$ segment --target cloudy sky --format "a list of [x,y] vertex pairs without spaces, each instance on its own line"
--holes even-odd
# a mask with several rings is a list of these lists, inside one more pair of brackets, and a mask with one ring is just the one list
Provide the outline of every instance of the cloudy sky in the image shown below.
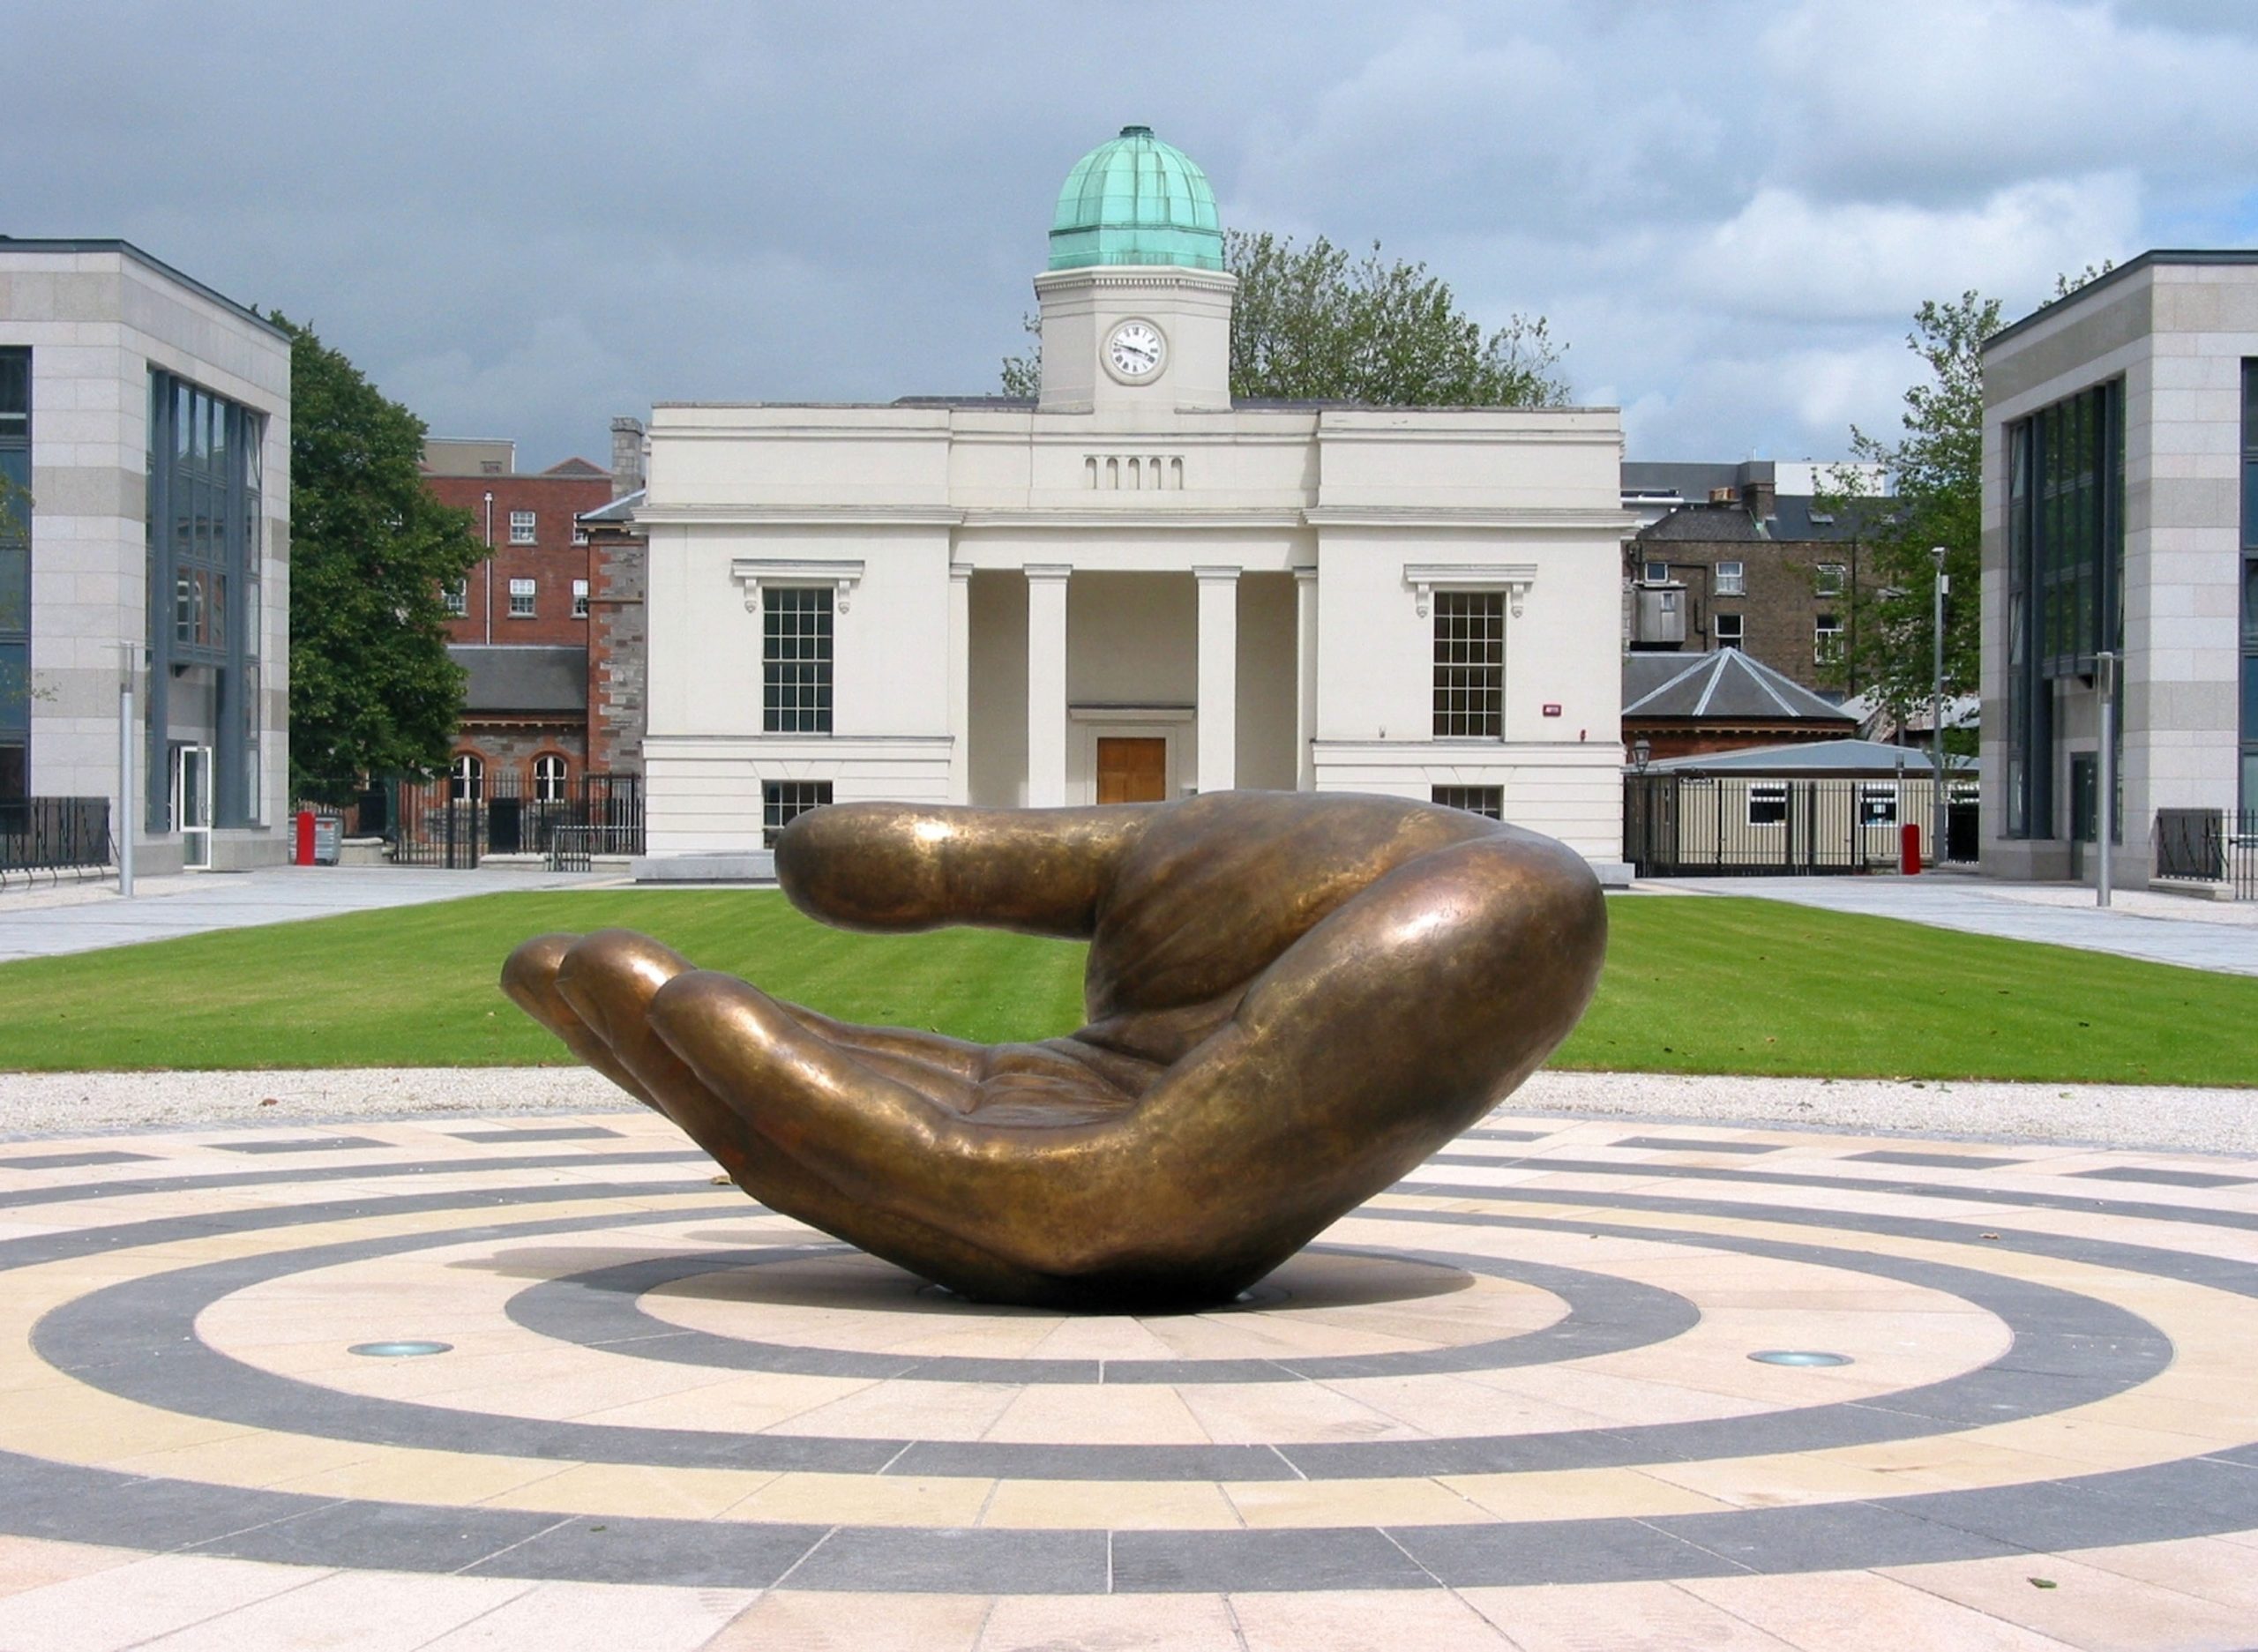
[[1890,431],[1915,365],[1903,341],[1918,302],[1975,288],[2025,314],[2063,272],[2155,246],[2250,245],[2258,220],[2258,4],[2247,0],[1575,0],[1574,4],[1267,3],[603,4],[122,4],[0,0],[11,88],[0,141],[0,234],[125,237],[233,297],[309,321],[439,433],[515,436],[526,465],[607,453],[609,417],[664,400],[859,400],[995,389],[998,357],[1016,348],[1057,187],[1077,156],[1127,122],[1148,123],[1207,168],[1230,226],[1368,243],[1432,266],[1477,318],[1550,317],[1578,400],[1622,406],[1633,458],[1841,457],[1851,422]]

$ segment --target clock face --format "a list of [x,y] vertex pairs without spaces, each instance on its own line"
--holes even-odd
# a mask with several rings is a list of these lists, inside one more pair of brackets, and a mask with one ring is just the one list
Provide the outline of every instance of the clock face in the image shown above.
[[1163,335],[1152,323],[1133,318],[1118,324],[1109,335],[1104,348],[1105,360],[1116,377],[1131,381],[1148,379],[1159,372],[1164,359],[1166,346]]

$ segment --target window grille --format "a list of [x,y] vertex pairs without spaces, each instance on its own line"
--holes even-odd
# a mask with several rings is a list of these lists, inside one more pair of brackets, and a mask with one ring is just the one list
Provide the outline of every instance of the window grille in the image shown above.
[[1737,613],[1719,613],[1713,617],[1715,639],[1719,648],[1740,649],[1744,643],[1744,617]]
[[766,733],[828,733],[833,729],[833,591],[828,587],[766,587],[762,591],[764,701],[763,727]]
[[764,847],[773,848],[781,830],[799,815],[833,802],[833,784],[829,781],[769,781],[763,785]]
[[512,578],[509,582],[509,615],[512,617],[535,617],[536,580],[530,578]]
[[1821,614],[1816,617],[1814,626],[1814,662],[1820,664],[1839,663],[1843,655],[1843,629],[1839,616],[1833,614]]
[[513,511],[510,512],[510,542],[514,545],[530,545],[536,542],[536,512],[530,511]]
[[1439,785],[1432,788],[1431,799],[1437,804],[1459,809],[1492,819],[1502,819],[1502,786],[1485,786]]
[[1821,597],[1841,596],[1846,587],[1848,573],[1847,564],[1836,563],[1819,564],[1814,571],[1813,594]]
[[566,759],[559,754],[549,753],[535,757],[533,768],[536,801],[545,804],[557,804],[564,801],[567,767]]
[[589,614],[590,592],[588,580],[575,579],[572,582],[572,617],[576,618],[587,618]]
[[1436,592],[1434,597],[1433,734],[1438,737],[1501,737],[1505,602],[1503,592]]
[[1738,561],[1721,561],[1716,564],[1715,593],[1719,595],[1740,595],[1746,593],[1745,563]]
[[459,617],[466,616],[467,611],[467,583],[465,579],[453,582],[443,589],[443,605],[445,612],[449,617]]
[[1746,797],[1746,819],[1750,826],[1784,824],[1788,811],[1788,786],[1783,782],[1749,784]]

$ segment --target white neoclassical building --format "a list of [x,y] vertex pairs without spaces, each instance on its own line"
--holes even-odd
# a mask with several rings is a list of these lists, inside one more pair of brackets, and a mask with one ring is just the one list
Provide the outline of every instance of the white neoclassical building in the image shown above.
[[1230,276],[1208,180],[1182,153],[1133,126],[1077,165],[1059,197],[1048,270],[1036,278],[1043,350],[1040,398],[908,399],[891,405],[659,404],[651,422],[648,490],[635,515],[650,536],[647,776],[650,847],[654,856],[752,851],[797,811],[827,802],[884,798],[1009,806],[1154,800],[1228,787],[1370,790],[1472,806],[1559,836],[1598,863],[1620,855],[1619,657],[1620,424],[1614,408],[1391,408],[1233,401],[1229,390]]

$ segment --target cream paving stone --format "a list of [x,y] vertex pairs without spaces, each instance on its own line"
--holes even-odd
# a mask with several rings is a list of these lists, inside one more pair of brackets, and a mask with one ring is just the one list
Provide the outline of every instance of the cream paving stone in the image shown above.
[[287,1648],[292,1652],[411,1652],[497,1610],[537,1587],[525,1581],[362,1572],[337,1573],[144,1643],[164,1652],[247,1652],[253,1648]]
[[1140,1481],[1007,1480],[997,1482],[980,1520],[983,1526],[1031,1529],[1085,1529],[1098,1525],[1110,1530],[1163,1530],[1238,1529],[1245,1524],[1223,1488],[1213,1483],[1194,1481]]
[[0,1596],[13,1595],[133,1563],[142,1558],[134,1551],[90,1544],[8,1536],[0,1537]]
[[1249,1529],[1286,1529],[1490,1524],[1492,1513],[1447,1486],[1431,1479],[1287,1480],[1223,1483],[1222,1489]]
[[1173,1389],[1209,1439],[1219,1444],[1254,1444],[1420,1438],[1424,1431],[1320,1382],[1267,1384],[1186,1384]]
[[1241,1645],[1232,1611],[1222,1596],[1211,1595],[1124,1595],[1095,1596],[997,1596],[976,1643],[978,1652],[1059,1652],[1060,1648],[1103,1648],[1105,1652],[1215,1652]]
[[306,1588],[334,1574],[331,1570],[168,1554],[155,1556],[0,1597],[0,1646],[31,1652],[109,1652],[200,1624],[260,1601]]
[[1470,1588],[1456,1593],[1522,1652],[1779,1652],[1793,1644],[1668,1582],[1651,1581],[1601,1585],[1542,1585],[1516,1588]]
[[[2196,1595],[2135,1580],[2057,1554],[2033,1554],[1903,1568],[1877,1568],[1880,1574],[2090,1652],[2118,1652],[2130,1647],[2170,1647],[2187,1652],[2246,1652],[2258,1620],[2247,1605],[2227,1605]],[[2053,1583],[2051,1588],[2036,1587],[2034,1576]]]
[[514,1596],[461,1626],[423,1643],[432,1652],[698,1652],[757,1598],[752,1590],[673,1588],[620,1584],[543,1582]]
[[690,1429],[722,1433],[754,1433],[876,1385],[871,1379],[826,1378],[760,1372],[752,1376],[737,1375],[682,1393],[626,1400],[618,1405],[586,1411],[576,1420],[651,1429]]
[[270,1489],[315,1496],[403,1503],[441,1504],[478,1502],[553,1476],[570,1465],[549,1461],[393,1446],[380,1448],[363,1459],[273,1481]]
[[977,1525],[994,1484],[988,1479],[791,1472],[774,1476],[746,1499],[723,1511],[722,1518],[736,1521],[819,1524],[967,1528]]
[[1173,1389],[1159,1385],[1045,1385],[1023,1388],[983,1438],[990,1440],[1027,1443],[1213,1444],[1195,1416]]
[[2073,1557],[2083,1565],[2232,1607],[2247,1614],[2254,1624],[2258,1624],[2258,1568],[2247,1544],[2258,1541],[2258,1531],[2242,1534],[2243,1542],[2210,1537],[2075,1551]]
[[840,1400],[797,1414],[767,1429],[770,1433],[848,1438],[895,1438],[958,1441],[976,1440],[985,1437],[1023,1390],[1011,1385],[893,1379],[875,1383]]
[[[1515,1420],[1494,1431],[1526,1432],[1564,1426],[1627,1426],[1698,1421],[1753,1415],[1773,1409],[1757,1400],[1724,1394],[1644,1378],[1594,1371],[1586,1362],[1571,1366],[1538,1366],[1464,1373],[1465,1379],[1509,1397],[1516,1407],[1507,1414]],[[1584,1418],[1583,1423],[1538,1420],[1547,1417],[1558,1419]]]
[[1955,1652],[2060,1652],[2062,1641],[1872,1572],[1835,1572],[1761,1578],[1694,1579],[1683,1581],[1676,1587],[1806,1652],[1838,1652],[1843,1648],[1888,1647],[1917,1652],[1933,1648]]
[[839,1592],[811,1593],[771,1590],[734,1619],[702,1648],[699,1652],[973,1652],[993,1603],[990,1596],[968,1595]]
[[1515,1644],[1464,1599],[1445,1591],[1325,1591],[1299,1594],[1275,1592],[1237,1592],[1227,1598],[1247,1652],[1369,1652],[1377,1648],[1418,1648],[1424,1652],[1514,1652]]
[[1641,1469],[1596,1469],[1438,1476],[1438,1484],[1501,1521],[1659,1517],[1671,1514],[1711,1513],[1731,1506],[1723,1500],[1661,1479]]
[[1175,1350],[1137,1319],[1116,1314],[1063,1319],[1031,1350],[1033,1357],[1044,1359],[1148,1361],[1172,1358]]
[[482,1499],[485,1506],[553,1512],[584,1516],[701,1520],[716,1519],[777,1477],[774,1472],[605,1463],[579,1463]]

